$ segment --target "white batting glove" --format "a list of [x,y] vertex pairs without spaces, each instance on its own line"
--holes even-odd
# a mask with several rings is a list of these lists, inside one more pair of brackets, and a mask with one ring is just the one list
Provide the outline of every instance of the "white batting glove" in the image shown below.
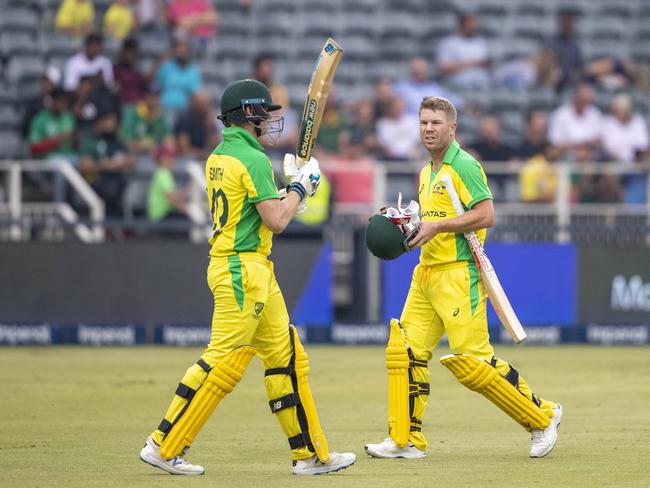
[[306,164],[299,169],[298,174],[295,181],[303,186],[308,196],[313,196],[316,192],[320,183],[321,174],[318,161],[312,157]]
[[299,171],[296,160],[296,155],[288,153],[284,155],[283,166],[283,170],[285,181],[292,183],[292,182],[296,181]]

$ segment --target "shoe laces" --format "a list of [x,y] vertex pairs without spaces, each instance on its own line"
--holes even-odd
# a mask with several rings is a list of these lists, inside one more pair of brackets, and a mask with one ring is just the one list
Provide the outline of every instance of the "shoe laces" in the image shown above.
[[533,442],[538,442],[543,439],[543,430],[539,429],[533,429],[532,432],[532,438]]

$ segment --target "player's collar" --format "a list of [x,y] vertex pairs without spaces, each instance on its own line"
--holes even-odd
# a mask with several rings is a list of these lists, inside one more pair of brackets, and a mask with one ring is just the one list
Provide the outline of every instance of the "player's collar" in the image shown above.
[[443,164],[452,164],[455,157],[460,149],[460,146],[456,139],[453,139],[450,144],[444,156],[443,160]]
[[233,140],[239,139],[243,142],[252,147],[260,151],[264,151],[264,149],[260,142],[251,134],[245,129],[240,127],[233,126],[225,128],[222,132],[224,139]]

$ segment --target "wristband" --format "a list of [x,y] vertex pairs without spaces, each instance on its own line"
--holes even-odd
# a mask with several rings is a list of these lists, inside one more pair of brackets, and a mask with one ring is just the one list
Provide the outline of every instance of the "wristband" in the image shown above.
[[297,182],[293,182],[286,188],[287,194],[292,191],[296,192],[300,197],[300,201],[304,200],[304,199],[306,195],[306,191],[304,187],[301,183]]

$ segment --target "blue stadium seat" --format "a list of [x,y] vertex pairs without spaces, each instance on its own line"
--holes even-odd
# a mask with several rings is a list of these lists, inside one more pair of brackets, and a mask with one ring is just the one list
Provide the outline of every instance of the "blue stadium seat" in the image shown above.
[[18,54],[27,54],[34,55],[39,53],[39,45],[31,32],[21,31],[5,31],[0,34],[0,54],[5,57],[9,57]]
[[17,157],[24,156],[25,154],[23,142],[20,137],[18,133],[14,131],[0,130],[0,147],[2,147],[2,152],[3,156],[8,157]]

